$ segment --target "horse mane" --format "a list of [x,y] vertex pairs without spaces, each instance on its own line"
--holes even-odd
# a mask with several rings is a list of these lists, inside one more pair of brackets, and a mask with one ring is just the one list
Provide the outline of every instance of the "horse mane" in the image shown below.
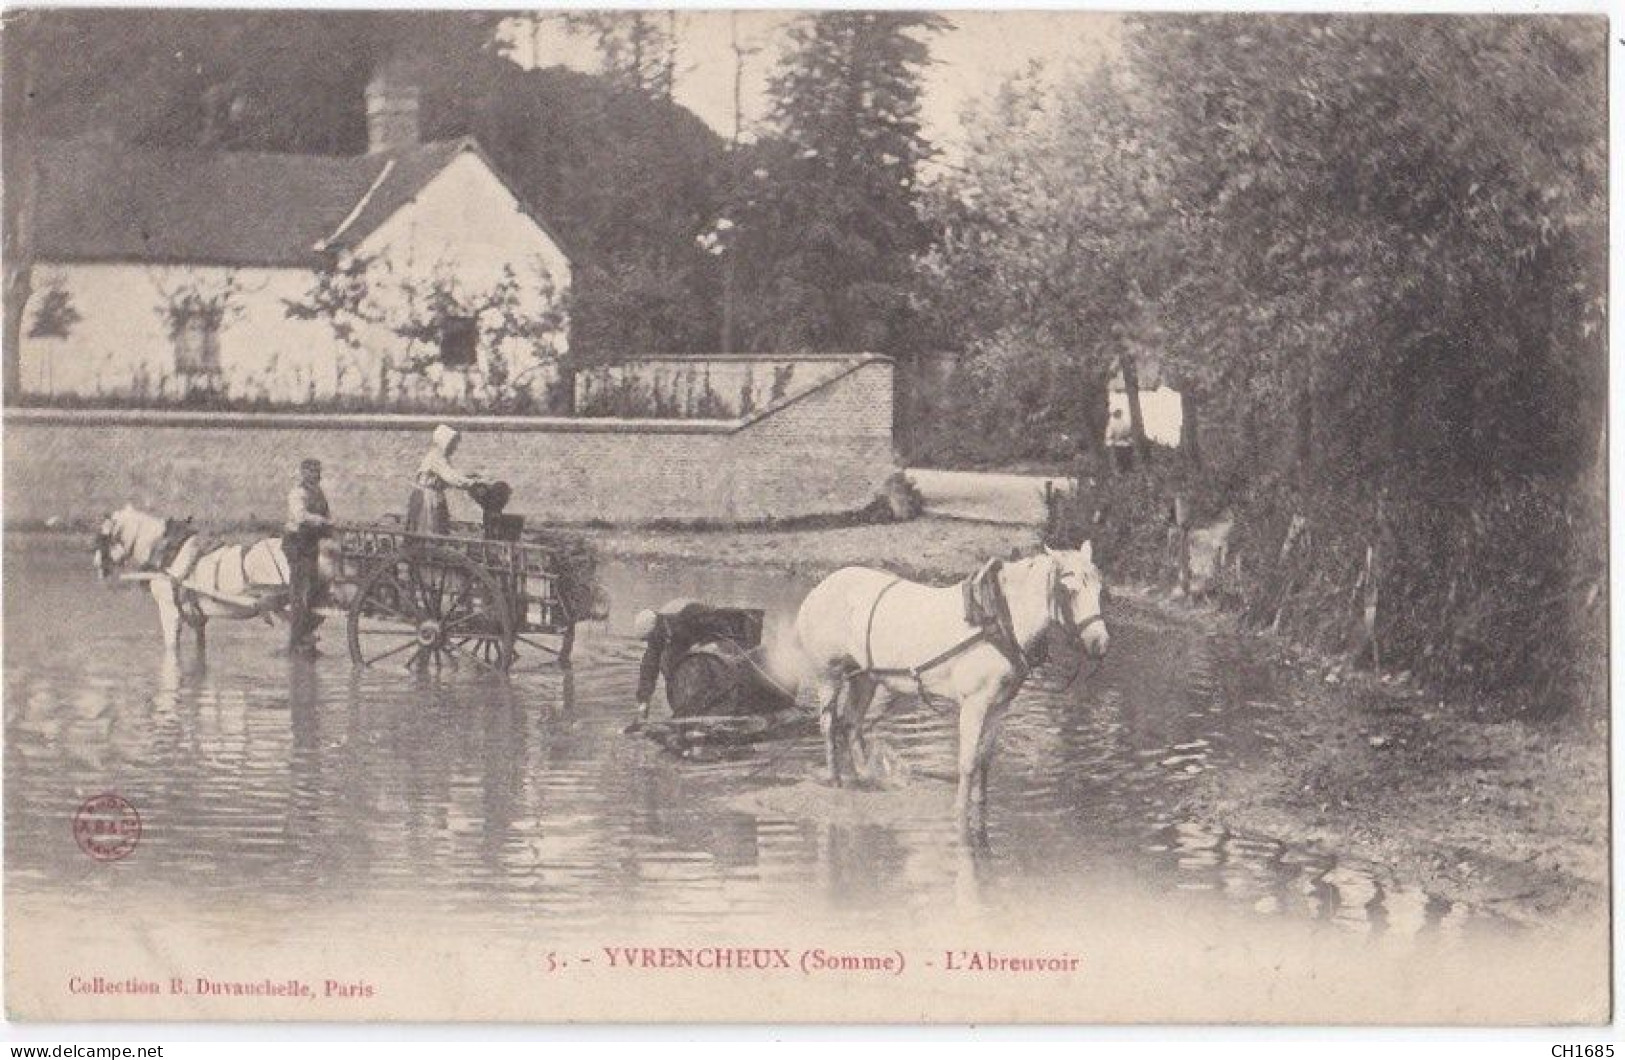
[[153,561],[155,552],[169,536],[176,522],[141,510],[129,504],[108,516],[116,528],[120,539],[127,543],[126,559],[134,562],[139,566],[146,566]]
[[[1006,600],[1015,637],[1024,652],[1044,631],[1048,624],[1051,598],[1056,589],[1061,569],[1056,560],[1047,553],[1041,552],[1025,558],[1004,563],[1000,572],[1000,589]],[[1036,599],[1028,599],[1026,595],[1035,581],[1042,586]],[[1049,568],[1040,581],[1036,576],[1041,566]],[[1019,582],[1016,593],[1012,593],[1012,582]]]

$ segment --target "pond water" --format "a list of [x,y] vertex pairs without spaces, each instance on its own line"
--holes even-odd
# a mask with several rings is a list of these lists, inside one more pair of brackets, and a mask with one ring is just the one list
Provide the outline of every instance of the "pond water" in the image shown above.
[[[779,642],[807,582],[758,570],[606,564],[612,620],[584,627],[570,671],[547,665],[509,675],[351,668],[336,621],[323,630],[327,655],[310,662],[276,656],[281,633],[257,622],[213,622],[206,665],[187,644],[178,663],[164,658],[147,594],[99,587],[79,550],[37,544],[7,550],[5,588],[6,884],[15,891],[63,893],[92,904],[111,893],[181,896],[226,919],[237,901],[288,914],[290,932],[315,905],[363,918],[406,907],[446,917],[471,937],[504,935],[520,923],[590,937],[610,926],[772,923],[791,908],[802,921],[856,929],[924,922],[965,897],[966,859],[950,819],[953,726],[937,709],[898,699],[875,730],[897,772],[891,791],[859,795],[867,812],[824,814],[840,796],[804,797],[823,756],[816,736],[759,746],[724,761],[685,761],[625,734],[640,648],[625,630],[635,609],[680,596],[768,608],[768,641]],[[972,858],[976,900],[991,907],[1088,902],[1105,888],[1128,887],[1173,909],[1204,904],[1258,918],[1316,921],[1363,934],[1448,937],[1485,920],[1474,911],[1436,899],[1382,868],[1274,839],[1211,830],[1187,809],[1189,788],[1211,770],[1240,770],[1266,749],[1291,713],[1278,700],[1272,673],[1240,643],[1156,624],[1125,609],[1112,615],[1112,653],[1103,667],[1068,691],[1057,680],[1024,691],[1007,718],[992,776],[989,849]],[[138,851],[108,872],[77,849],[68,824],[84,799],[115,790],[139,809],[143,828]]]

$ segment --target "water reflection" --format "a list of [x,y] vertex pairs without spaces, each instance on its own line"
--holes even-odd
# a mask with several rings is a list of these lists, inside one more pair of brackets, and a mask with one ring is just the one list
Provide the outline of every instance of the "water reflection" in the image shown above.
[[1457,931],[1472,913],[1397,879],[1380,865],[1299,851],[1273,839],[1241,836],[1203,823],[1183,822],[1166,827],[1147,851],[1173,859],[1184,888],[1221,893],[1266,915],[1289,913],[1324,921],[1351,932],[1406,938],[1430,932],[1445,933]]
[[[960,844],[949,816],[955,719],[907,697],[890,705],[873,739],[896,792],[808,806],[791,802],[821,761],[817,737],[795,739],[707,762],[677,761],[646,742],[621,736],[641,651],[615,623],[642,605],[681,595],[769,607],[768,636],[782,636],[805,585],[783,576],[688,568],[609,568],[617,618],[584,631],[573,668],[495,675],[352,669],[342,654],[310,660],[277,656],[274,636],[254,623],[216,624],[207,661],[160,650],[146,595],[85,592],[76,556],[32,553],[8,558],[5,693],[8,884],[72,890],[89,903],[140,891],[245,900],[289,913],[288,932],[307,931],[296,914],[316,902],[363,911],[425,905],[488,933],[527,929],[590,934],[606,923],[782,923],[785,917],[867,927],[989,916],[1033,898],[1088,906],[1092,890],[1115,873],[1172,901],[1211,901],[1271,918],[1306,918],[1392,940],[1455,932],[1478,919],[1376,866],[1330,858],[1268,838],[1219,832],[1181,812],[1182,788],[1267,741],[1277,718],[1267,671],[1218,639],[1118,625],[1111,662],[1087,680],[1038,684],[1012,706],[991,775],[992,827],[985,848]],[[88,874],[65,824],[83,799],[109,789],[126,794],[144,816],[142,846],[116,872]],[[739,797],[755,794],[762,804],[743,811]]]

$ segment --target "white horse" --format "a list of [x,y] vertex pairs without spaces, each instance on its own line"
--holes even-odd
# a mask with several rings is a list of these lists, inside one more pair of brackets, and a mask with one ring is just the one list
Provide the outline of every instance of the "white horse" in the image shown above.
[[[229,545],[205,552],[189,521],[166,520],[127,506],[105,517],[94,539],[93,561],[99,579],[105,579],[129,564],[138,568],[137,580],[146,580],[158,610],[161,631],[167,648],[178,651],[181,626],[193,627],[199,652],[205,648],[205,625],[211,617],[242,619],[281,615],[287,604],[291,570],[279,538],[265,538],[249,546]],[[329,541],[322,542],[318,576],[323,585],[331,584],[337,554]]]
[[958,769],[955,814],[962,830],[970,834],[973,817],[985,829],[988,769],[1001,716],[1028,675],[1042,637],[1057,627],[1089,657],[1104,657],[1110,640],[1101,611],[1102,582],[1088,542],[1076,551],[1051,551],[999,567],[996,580],[1008,612],[1008,623],[994,635],[966,621],[964,585],[934,589],[879,570],[851,566],[831,574],[806,597],[796,619],[796,632],[812,666],[811,680],[817,695],[831,782],[842,784],[841,753],[854,758],[863,753],[863,720],[877,690],[944,698],[958,704]]

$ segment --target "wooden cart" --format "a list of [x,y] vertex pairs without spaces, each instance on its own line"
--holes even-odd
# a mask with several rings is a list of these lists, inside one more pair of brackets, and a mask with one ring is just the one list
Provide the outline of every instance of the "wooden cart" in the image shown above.
[[444,535],[413,532],[392,525],[347,525],[336,528],[342,565],[337,581],[347,589],[348,649],[356,666],[403,665],[413,669],[472,663],[495,670],[509,671],[522,648],[544,653],[564,663],[569,661],[577,622],[591,616],[573,611],[569,602],[592,598],[593,588],[573,585],[564,547],[540,534],[527,534],[514,541],[488,538],[479,527],[460,524]]

